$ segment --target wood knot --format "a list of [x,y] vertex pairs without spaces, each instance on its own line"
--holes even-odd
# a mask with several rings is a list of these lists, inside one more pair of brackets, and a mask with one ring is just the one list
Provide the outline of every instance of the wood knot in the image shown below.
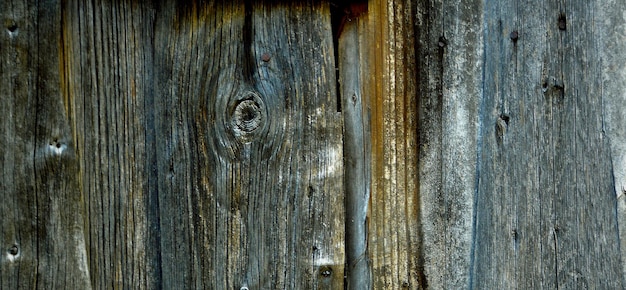
[[234,125],[234,130],[239,132],[241,134],[246,133],[250,133],[257,129],[261,123],[262,116],[261,109],[259,104],[253,100],[245,100],[240,102],[236,106],[233,119]]
[[247,143],[252,141],[260,135],[259,133],[265,126],[267,115],[264,101],[258,93],[250,91],[247,91],[239,97],[235,98],[232,103],[230,112],[230,127],[233,134],[240,142]]
[[505,136],[509,125],[510,118],[508,114],[503,113],[497,118],[496,123],[496,129],[495,134],[496,132],[496,138],[498,145],[502,145]]
[[444,37],[446,36],[441,36],[438,41],[438,46],[441,48],[443,48],[447,46],[448,44],[448,40]]
[[510,38],[513,42],[517,42],[517,41],[519,37],[519,32],[517,30],[510,32]]
[[18,27],[16,23],[13,22],[11,23],[7,26],[7,30],[11,33],[14,33],[17,29]]
[[221,91],[218,91],[216,97],[207,99],[208,106],[206,120],[207,129],[206,136],[211,151],[230,160],[241,160],[249,157],[251,152],[255,152],[255,156],[264,159],[272,158],[278,152],[284,139],[284,125],[286,119],[284,115],[284,95],[281,90],[276,90],[273,83],[265,80],[255,86],[243,83],[239,84],[225,84]]

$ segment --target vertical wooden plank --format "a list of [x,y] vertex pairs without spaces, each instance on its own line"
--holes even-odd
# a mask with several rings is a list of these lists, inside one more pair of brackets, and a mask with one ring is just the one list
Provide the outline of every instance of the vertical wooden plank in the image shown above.
[[368,206],[370,198],[371,172],[370,164],[371,148],[368,109],[363,101],[364,93],[363,70],[362,66],[368,62],[362,62],[362,51],[367,51],[367,47],[361,47],[364,43],[363,35],[358,34],[366,28],[364,19],[367,9],[367,3],[354,3],[338,8],[339,15],[334,15],[337,20],[337,34],[339,79],[342,111],[344,122],[343,138],[346,227],[345,239],[346,253],[346,289],[371,289],[371,272],[369,258],[367,252],[367,222]]
[[488,1],[485,6],[486,34],[485,55],[494,57],[498,62],[485,60],[484,96],[481,111],[480,175],[476,209],[476,230],[473,278],[473,288],[579,288],[619,289],[624,287],[622,272],[610,145],[605,135],[602,75],[601,46],[593,24],[603,19],[595,5],[586,1],[532,2],[521,5],[511,2]]
[[154,288],[160,286],[158,227],[153,226],[159,223],[154,200],[157,192],[151,191],[156,183],[153,179],[149,153],[156,143],[151,127],[150,102],[154,80],[152,70],[152,29],[154,21],[154,9],[150,4],[106,1],[70,1],[63,4],[63,49],[64,87],[80,160],[81,188],[85,195],[87,238],[92,285],[96,288],[117,288],[126,287],[136,289]]
[[427,284],[423,269],[423,254],[420,197],[418,193],[418,96],[416,41],[416,14],[420,5],[414,1],[370,1],[368,5],[367,16],[359,21],[359,39],[362,49],[360,55],[364,116],[370,118],[371,136],[371,155],[367,157],[371,162],[371,191],[368,216],[367,238],[368,256],[371,261],[371,284],[374,289],[412,289],[425,288]]
[[602,112],[603,120],[602,125],[603,133],[610,143],[611,151],[611,157],[614,182],[614,189],[617,196],[617,215],[620,239],[621,261],[623,272],[622,277],[626,277],[626,154],[626,117],[624,110],[626,106],[626,97],[624,85],[626,84],[626,71],[621,64],[626,57],[626,50],[620,49],[626,45],[626,19],[624,15],[626,4],[622,1],[596,1],[594,7],[593,22],[598,24],[597,28],[592,31],[597,40],[598,56],[602,63],[600,94],[603,108]]
[[[598,58],[599,47],[593,26],[587,25],[597,12],[593,4],[586,1],[561,1],[558,7],[548,10],[547,18],[558,31],[553,33],[555,42],[550,44],[552,56],[557,48],[562,67],[548,72],[549,76],[554,73],[557,80],[562,79],[562,107],[552,109],[559,115],[554,124],[559,131],[555,143],[556,194],[555,215],[555,234],[557,249],[556,273],[557,285],[562,288],[625,288],[624,278],[618,279],[621,275],[621,267],[618,229],[616,211],[616,198],[611,167],[610,144],[603,134],[603,109],[601,94],[601,63],[593,60]],[[552,63],[560,63],[552,59]],[[559,15],[553,15],[557,10]]]
[[[548,190],[554,186],[554,164],[550,162],[552,151],[548,150],[551,139],[550,132],[538,128],[547,123],[551,123],[551,110],[537,110],[534,103],[544,100],[533,93],[532,78],[541,79],[540,58],[536,52],[545,46],[545,24],[531,21],[544,13],[545,5],[519,6],[512,2],[487,2],[485,6],[486,36],[485,55],[502,61],[491,61],[485,58],[484,96],[481,114],[484,120],[481,142],[480,184],[477,199],[475,269],[473,282],[475,287],[494,287],[551,288],[556,286],[554,277],[555,259],[554,237],[549,218],[553,205],[553,194]],[[539,145],[522,150],[522,146],[532,141]],[[521,15],[534,15],[525,20]],[[486,236],[484,231],[492,232]],[[513,141],[515,134],[520,135]]]
[[1,155],[2,176],[0,181],[2,200],[0,204],[0,245],[1,249],[0,266],[0,288],[34,287],[37,276],[38,259],[37,255],[38,237],[36,216],[38,208],[32,202],[38,199],[35,190],[35,172],[33,160],[36,119],[32,117],[36,108],[37,96],[29,70],[34,66],[30,59],[35,53],[30,51],[35,49],[33,43],[37,36],[36,29],[31,23],[35,12],[28,9],[27,3],[15,3],[7,1],[1,4],[0,12],[2,24],[0,35],[0,112],[4,117],[0,122],[0,146],[5,149]]
[[429,287],[445,289],[468,288],[470,283],[471,251],[473,246],[474,198],[476,187],[476,177],[479,173],[476,168],[478,136],[479,105],[482,94],[483,38],[483,0],[457,2],[451,1],[431,1],[419,4],[417,15],[417,59],[419,90],[419,192],[422,211],[424,260],[424,271]]
[[78,163],[61,86],[60,67],[61,5],[55,1],[38,2],[3,2],[0,14],[3,24],[0,36],[0,63],[2,77],[0,81],[0,110],[3,116],[1,123],[2,167],[1,191],[3,203],[0,218],[2,227],[0,239],[2,254],[0,261],[0,288],[61,288],[90,289],[83,229],[83,215],[82,196],[78,186]]
[[30,23],[35,18],[24,3],[7,2],[1,4],[0,12],[2,24],[0,35],[0,111],[3,117],[0,122],[0,146],[5,149],[0,155],[1,161],[0,193],[2,198],[0,205],[0,288],[15,289],[21,286],[32,288],[37,277],[37,252],[38,238],[36,217],[38,209],[33,203],[36,199],[33,159],[35,120],[32,116],[36,107],[36,91],[31,84],[33,79],[28,70],[34,66],[29,62],[36,37],[36,30]]
[[74,130],[81,159],[82,188],[86,194],[89,255],[93,286],[100,288],[128,287],[133,288],[216,288],[251,287],[290,288],[343,287],[343,208],[341,128],[341,115],[336,111],[335,80],[328,4],[214,3],[177,4],[174,0],[160,3],[90,2],[64,3],[64,78],[72,121],[79,130]]
[[344,241],[341,129],[341,114],[337,112],[332,37],[328,4],[315,2],[278,3],[257,1],[177,4],[171,1],[160,5],[155,28],[155,71],[157,75],[154,104],[157,161],[156,166],[158,187],[163,288],[191,288],[228,289],[246,287],[253,289],[343,289]]

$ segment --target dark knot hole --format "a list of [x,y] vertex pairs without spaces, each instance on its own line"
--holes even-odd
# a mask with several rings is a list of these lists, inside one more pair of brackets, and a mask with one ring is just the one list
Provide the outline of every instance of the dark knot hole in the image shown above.
[[249,133],[257,129],[261,124],[263,120],[262,108],[259,103],[252,99],[248,99],[240,102],[236,105],[234,113],[234,124],[236,125],[236,129],[242,131],[240,132]]
[[259,114],[258,107],[254,106],[244,106],[241,110],[241,117],[243,121],[248,122],[254,120],[258,115]]

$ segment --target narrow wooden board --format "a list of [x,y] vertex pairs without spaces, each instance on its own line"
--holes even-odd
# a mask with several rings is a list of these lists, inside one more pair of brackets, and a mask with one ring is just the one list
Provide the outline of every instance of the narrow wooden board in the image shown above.
[[614,182],[614,188],[617,199],[617,208],[618,230],[620,237],[621,263],[623,270],[622,278],[626,279],[626,156],[626,115],[623,110],[626,106],[626,95],[624,86],[626,85],[626,71],[622,64],[626,56],[626,50],[620,48],[626,46],[626,20],[622,12],[626,9],[626,3],[619,1],[596,1],[593,6],[595,22],[599,24],[598,28],[593,30],[598,56],[602,61],[601,94],[603,108],[602,112],[603,116],[603,133],[610,143],[611,149],[611,158]]
[[158,209],[157,204],[158,194],[154,179],[156,153],[154,148],[157,141],[154,130],[146,125],[153,123],[154,113],[151,108],[154,101],[154,51],[153,44],[155,16],[155,8],[153,4],[103,1],[65,1],[63,5],[62,28],[63,85],[80,163],[80,185],[85,198],[85,226],[91,285],[97,289],[113,288],[154,289],[161,285]]
[[335,17],[341,19],[337,22],[343,27],[337,28],[337,46],[340,90],[342,111],[344,122],[343,138],[344,160],[344,170],[346,225],[345,241],[346,251],[346,289],[371,289],[372,280],[370,259],[368,255],[367,218],[369,207],[371,184],[371,134],[368,103],[364,102],[365,92],[364,87],[365,71],[363,66],[367,66],[368,62],[364,60],[362,52],[369,51],[363,46],[364,38],[358,32],[364,28],[367,3],[359,3],[346,6],[347,11],[337,11],[340,15]]
[[61,6],[55,1],[15,1],[0,3],[0,17],[3,25],[0,29],[0,138],[0,145],[3,149],[0,158],[2,174],[0,180],[0,289],[28,288],[33,289],[90,289],[82,221],[84,216],[82,197],[77,179],[79,167],[61,83],[59,42],[60,43]]
[[419,193],[422,212],[424,274],[427,287],[435,289],[467,289],[471,279],[470,271],[472,256],[476,184],[478,172],[476,164],[480,128],[478,123],[479,117],[479,104],[482,97],[483,76],[482,69],[484,60],[483,49],[483,16],[484,0],[458,2],[437,0],[417,3],[416,36],[416,60],[419,89],[418,95],[419,135]]
[[417,7],[412,1],[369,1],[367,13],[358,18],[358,39],[360,47],[360,61],[364,126],[369,129],[366,135],[368,145],[364,146],[371,164],[371,192],[369,196],[367,235],[367,255],[371,265],[371,286],[375,289],[417,289],[424,286],[423,265],[421,213],[418,191],[418,111],[415,44],[415,18]]

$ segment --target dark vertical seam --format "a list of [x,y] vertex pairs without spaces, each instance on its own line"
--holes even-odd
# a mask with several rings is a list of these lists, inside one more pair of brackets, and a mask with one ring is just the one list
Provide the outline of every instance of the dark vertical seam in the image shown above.
[[[420,44],[423,39],[422,30],[418,29],[417,19],[418,5],[420,5],[420,12],[426,9],[426,15],[429,15],[430,6],[419,1],[419,4],[411,5],[410,14],[411,12],[411,25],[413,40],[413,54],[415,61],[414,66],[415,78],[414,76],[415,86],[415,102],[416,104],[414,108],[417,115],[415,123],[416,127],[416,144],[419,146],[412,151],[416,154],[416,160],[417,180],[415,180],[416,192],[416,203],[414,206],[418,209],[417,222],[418,228],[417,230],[418,242],[416,250],[417,254],[416,272],[417,276],[418,286],[423,289],[429,288],[425,272],[424,240],[423,219],[423,214],[421,209],[420,174],[420,151],[419,144],[421,144],[420,120],[421,104],[419,97],[428,93],[426,88],[422,84],[423,59],[420,53]],[[426,25],[426,30],[429,28]],[[425,50],[429,49],[426,46]],[[409,242],[409,247],[412,245]]]
[[[476,170],[475,177],[472,222],[472,233],[470,257],[470,268],[468,288],[473,290],[474,281],[476,270],[477,233],[477,229],[478,225],[477,216],[479,201],[480,180],[482,160],[481,156],[483,143],[483,117],[486,110],[485,107],[485,93],[486,65],[487,38],[488,30],[483,28],[483,45],[482,54],[481,77],[481,94],[479,102],[479,113],[478,111],[479,121],[477,130],[476,163]],[[483,7],[483,27],[486,27],[487,12],[485,9],[489,6],[485,4]]]

